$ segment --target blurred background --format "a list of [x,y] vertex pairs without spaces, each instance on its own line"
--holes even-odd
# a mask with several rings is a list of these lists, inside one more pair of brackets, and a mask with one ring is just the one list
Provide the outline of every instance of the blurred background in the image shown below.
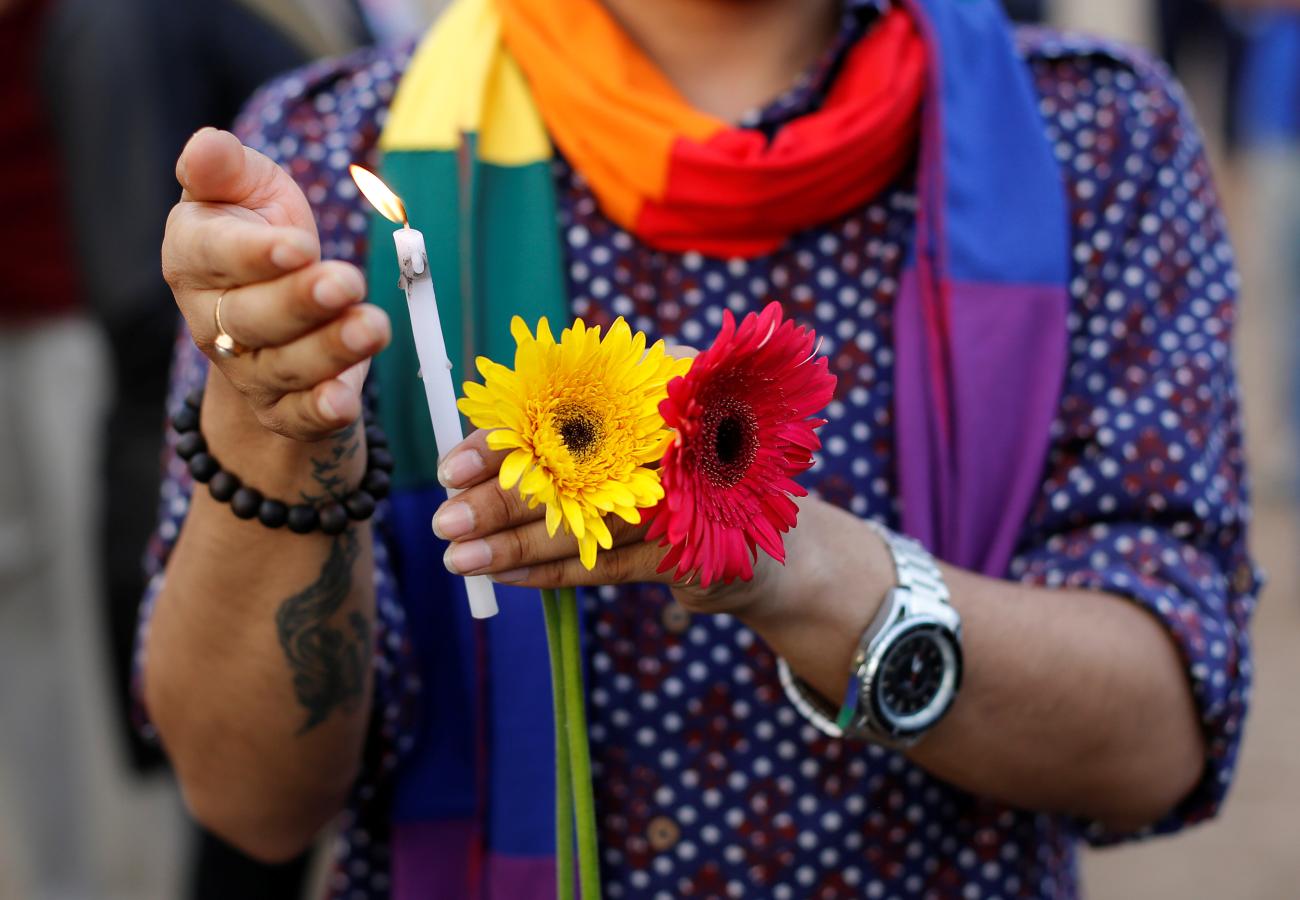
[[[189,824],[161,757],[130,729],[129,686],[135,607],[143,589],[139,563],[154,517],[163,399],[175,327],[174,306],[157,268],[163,221],[178,192],[170,171],[183,143],[201,124],[228,125],[255,87],[280,72],[366,44],[408,40],[423,31],[440,0],[0,0],[0,900],[285,900],[318,895],[319,868],[310,857],[276,868],[257,865]],[[1257,680],[1237,781],[1222,818],[1174,839],[1085,853],[1085,887],[1092,898],[1284,900],[1300,897],[1300,854],[1295,817],[1300,804],[1300,715],[1293,700],[1300,678],[1298,460],[1300,304],[1300,0],[1005,0],[1015,17],[1113,36],[1166,58],[1184,82],[1208,139],[1244,276],[1238,344],[1256,499],[1255,552],[1272,577],[1254,626]]]

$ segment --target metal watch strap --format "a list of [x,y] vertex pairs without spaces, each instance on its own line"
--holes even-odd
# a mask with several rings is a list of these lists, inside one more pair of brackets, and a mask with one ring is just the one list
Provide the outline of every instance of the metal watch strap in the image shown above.
[[931,554],[915,539],[899,534],[871,519],[864,523],[880,536],[889,550],[894,564],[898,587],[921,596],[929,596],[946,603],[950,602],[949,590]]
[[[950,602],[950,593],[933,558],[920,543],[909,537],[897,533],[873,520],[865,520],[865,524],[881,537],[889,551],[895,568],[896,590],[927,596],[945,603]],[[837,722],[839,712],[795,675],[784,658],[777,656],[778,676],[787,699],[806,720],[824,734],[834,738],[845,738],[845,730]],[[856,691],[859,680],[859,670],[877,630],[870,626],[864,633],[855,652],[848,691]]]

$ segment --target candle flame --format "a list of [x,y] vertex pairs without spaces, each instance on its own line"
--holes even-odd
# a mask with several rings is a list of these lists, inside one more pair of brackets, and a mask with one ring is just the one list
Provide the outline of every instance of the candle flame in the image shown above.
[[400,198],[376,175],[363,167],[355,164],[349,166],[349,171],[358,188],[366,199],[384,216],[392,222],[409,227],[409,222],[404,204]]

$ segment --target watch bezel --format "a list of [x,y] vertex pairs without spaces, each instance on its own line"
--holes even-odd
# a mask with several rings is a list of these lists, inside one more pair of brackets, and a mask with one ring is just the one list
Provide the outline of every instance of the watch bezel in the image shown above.
[[[960,689],[963,669],[961,644],[957,635],[949,625],[935,617],[922,615],[909,617],[897,623],[880,636],[862,673],[860,696],[866,699],[871,711],[870,722],[895,741],[918,738],[934,727],[950,709]],[[904,640],[921,633],[932,635],[938,644],[945,664],[939,691],[932,702],[916,713],[900,718],[889,712],[880,699],[882,668],[885,660]]]

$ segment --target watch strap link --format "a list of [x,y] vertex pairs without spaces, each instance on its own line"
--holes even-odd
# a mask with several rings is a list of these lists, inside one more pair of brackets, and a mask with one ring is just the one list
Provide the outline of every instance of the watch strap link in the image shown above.
[[866,520],[865,524],[880,536],[889,550],[896,571],[897,587],[918,596],[930,597],[945,603],[950,602],[949,590],[932,555],[915,539],[897,533],[873,520]]

